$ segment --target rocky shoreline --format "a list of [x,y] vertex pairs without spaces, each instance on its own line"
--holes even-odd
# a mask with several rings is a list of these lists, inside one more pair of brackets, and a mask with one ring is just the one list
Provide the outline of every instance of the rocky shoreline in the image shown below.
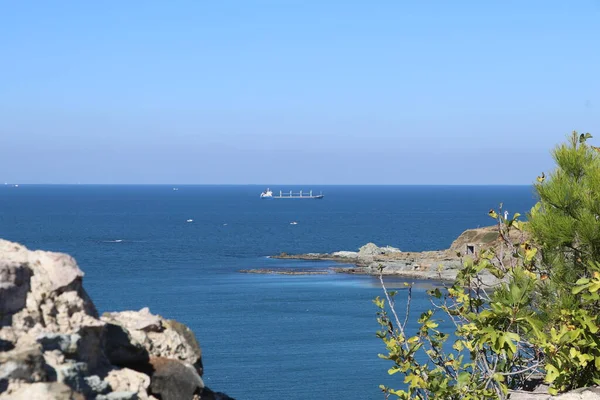
[[[310,261],[332,261],[338,263],[354,265],[350,267],[331,267],[326,269],[332,273],[339,273],[373,275],[385,275],[427,280],[454,281],[462,265],[462,257],[497,245],[498,235],[495,226],[466,230],[446,250],[417,252],[404,252],[397,248],[389,246],[379,247],[373,243],[369,243],[363,246],[357,251],[338,251],[330,253],[280,254],[271,257],[278,259],[305,260]],[[276,269],[254,269],[240,271],[245,273],[281,274],[294,275],[293,270],[288,268],[283,273]],[[497,279],[490,274],[482,273],[482,280],[489,285],[494,285],[498,283]]]
[[[65,254],[41,251],[31,251],[21,245],[0,239],[0,400],[234,400],[225,394],[211,390],[203,382],[204,369],[201,349],[193,332],[186,325],[153,314],[146,308],[136,311],[109,312],[100,316],[82,285],[83,273],[73,258]],[[543,384],[536,392],[512,392],[511,399],[519,400],[576,399],[600,399],[600,388],[579,389],[556,397],[549,397]],[[333,268],[334,272],[363,273],[371,264],[361,265],[371,257],[374,263],[383,256],[399,257],[399,251],[368,245],[357,258],[356,267]],[[281,258],[331,259],[346,262],[355,256],[347,254],[317,256],[315,255],[293,256],[282,255]],[[332,273],[329,269],[313,271],[276,271],[289,274]],[[267,270],[246,270],[251,273],[272,273]]]
[[146,308],[141,310],[106,313],[100,316],[82,285],[83,273],[73,258],[65,254],[41,251],[31,251],[19,244],[0,240],[0,399],[28,400],[33,399],[77,400],[91,399],[96,400],[228,400],[229,396],[213,391],[204,385],[203,377],[202,351],[192,331],[186,325],[153,314]]
[[319,254],[315,253],[291,255],[283,253],[272,257],[279,259],[288,259],[318,261],[332,261],[337,263],[354,265],[350,267],[331,267],[330,270],[337,273],[376,275],[382,274],[386,275],[403,276],[422,279],[430,279],[451,281],[455,279],[457,272],[461,265],[461,260],[458,256],[453,257],[445,251],[415,252],[401,252],[397,249],[389,247],[379,247],[371,242],[360,248],[357,252],[344,251]]

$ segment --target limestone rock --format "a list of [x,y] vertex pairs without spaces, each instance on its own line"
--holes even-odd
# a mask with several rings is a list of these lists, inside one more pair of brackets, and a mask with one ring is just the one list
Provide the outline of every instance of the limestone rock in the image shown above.
[[146,364],[149,360],[149,354],[142,344],[132,338],[130,333],[127,329],[120,325],[112,323],[106,323],[105,328],[105,335],[104,352],[111,363],[118,366],[125,366],[135,364]]
[[359,249],[358,256],[360,257],[371,256],[386,255],[394,253],[399,253],[403,252],[400,249],[389,246],[379,247],[373,243],[368,243]]
[[550,400],[553,398],[547,393],[538,393],[523,391],[510,391],[510,400]]
[[108,394],[104,395],[97,396],[95,400],[138,400],[138,398],[137,393],[128,391],[122,391],[118,392],[112,392]]
[[13,261],[1,260],[0,263],[0,315],[2,318],[0,321],[0,326],[12,324],[12,315],[25,307],[27,297],[30,287],[30,282],[32,271],[27,265],[18,263]]
[[354,259],[352,258],[356,258],[360,255],[359,254],[358,252],[348,251],[336,251],[338,252],[333,252],[331,255],[335,257],[345,258]]
[[103,319],[107,318],[113,321],[119,322],[121,325],[129,330],[151,332],[159,332],[163,331],[162,321],[161,317],[150,313],[149,308],[145,307],[138,311],[125,311],[117,313],[106,313],[103,315]]
[[373,243],[368,243],[359,248],[359,253],[358,251],[360,257],[369,256],[375,256],[381,254],[381,251],[379,247]]
[[6,387],[9,381],[14,380],[19,380],[29,382],[35,382],[47,380],[48,375],[48,369],[41,351],[39,347],[31,347],[27,348],[16,348],[8,352],[0,353],[0,392]]
[[[40,251],[30,251],[23,246],[0,239],[0,399],[107,400],[152,400],[191,399],[195,396],[204,400],[230,399],[225,395],[205,388],[201,376],[203,372],[201,349],[192,331],[186,325],[152,314],[146,309],[105,314],[100,320],[94,305],[82,286],[83,273],[72,258],[65,254]],[[157,393],[155,397],[148,392]]]
[[81,394],[74,391],[71,388],[64,384],[59,382],[37,382],[39,383],[25,384],[18,383],[10,386],[6,392],[0,394],[0,399],[3,400],[59,400],[85,400],[85,397]]
[[542,393],[519,391],[511,391],[510,400],[600,400],[600,387],[590,387],[588,388],[582,388],[554,396],[551,396],[547,393]]
[[589,388],[584,388],[573,390],[573,391],[556,396],[555,397],[556,400],[600,400],[600,387],[591,387]]
[[108,324],[122,326],[131,337],[129,341],[133,346],[130,350],[134,352],[141,347],[146,350],[150,357],[163,357],[176,359],[187,362],[195,367],[199,374],[203,375],[203,370],[200,347],[192,331],[186,326],[176,321],[163,319],[159,316],[150,314],[149,310],[145,308],[136,313],[130,311],[126,312],[106,313],[102,316],[102,320]]
[[0,307],[2,316],[0,327],[10,326],[0,335],[0,339],[15,338],[28,331],[37,324],[51,331],[68,333],[85,322],[91,322],[97,319],[97,311],[82,286],[83,273],[73,258],[65,254],[41,251],[29,251],[23,246],[0,239]]
[[149,400],[148,390],[150,383],[150,377],[142,373],[126,368],[122,369],[119,369],[110,371],[105,380],[113,391],[122,392],[131,392],[136,393],[138,398],[141,400]]
[[77,351],[78,344],[81,338],[81,336],[77,334],[69,334],[47,333],[43,333],[36,338],[36,340],[41,346],[44,351],[49,351],[58,350],[62,353],[69,355],[75,354]]

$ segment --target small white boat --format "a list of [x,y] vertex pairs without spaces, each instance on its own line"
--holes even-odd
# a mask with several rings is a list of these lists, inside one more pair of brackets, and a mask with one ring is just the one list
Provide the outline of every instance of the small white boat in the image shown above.
[[299,224],[295,221],[294,221],[289,224],[291,225],[295,225]]
[[186,222],[189,223],[193,222],[193,219],[187,219]]
[[179,189],[174,187],[172,190],[174,191],[178,191]]

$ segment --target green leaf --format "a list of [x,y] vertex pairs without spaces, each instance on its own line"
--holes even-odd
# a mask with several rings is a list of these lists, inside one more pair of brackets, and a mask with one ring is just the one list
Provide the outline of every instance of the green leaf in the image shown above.
[[468,382],[471,376],[468,372],[462,372],[458,375],[457,379],[457,383],[459,387],[461,387],[465,386]]
[[581,292],[587,288],[592,284],[588,283],[586,284],[577,286],[572,289],[572,294],[577,294]]
[[555,381],[556,379],[560,374],[560,373],[556,367],[552,365],[546,365],[546,377],[545,379],[547,383],[551,383]]

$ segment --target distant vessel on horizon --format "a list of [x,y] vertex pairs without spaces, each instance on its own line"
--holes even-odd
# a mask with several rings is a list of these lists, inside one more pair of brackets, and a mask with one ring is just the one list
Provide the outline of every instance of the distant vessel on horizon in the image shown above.
[[273,193],[268,187],[265,191],[260,194],[260,199],[321,199],[325,196],[321,193],[317,195],[313,195],[313,191],[311,189],[307,194],[301,190],[297,193],[293,193],[292,191],[283,193],[285,192],[280,191],[278,196],[273,194]]

